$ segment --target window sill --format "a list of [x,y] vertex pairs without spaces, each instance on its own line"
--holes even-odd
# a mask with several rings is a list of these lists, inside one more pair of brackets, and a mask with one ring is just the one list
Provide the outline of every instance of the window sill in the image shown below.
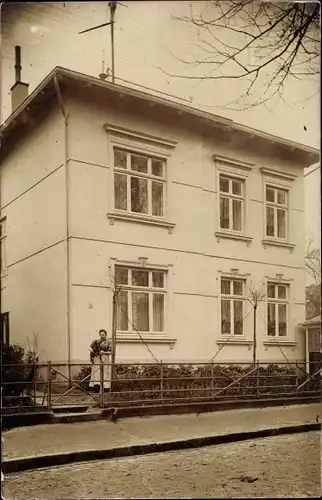
[[136,343],[142,343],[142,338],[144,342],[158,344],[169,344],[173,347],[177,340],[176,338],[171,338],[165,335],[155,334],[151,333],[143,334],[142,333],[140,337],[136,332],[130,333],[121,333],[117,332],[116,337],[117,342]]
[[111,225],[114,225],[115,220],[121,220],[131,222],[135,222],[150,225],[161,227],[164,227],[168,229],[169,234],[171,234],[175,225],[174,223],[171,223],[164,220],[158,219],[152,217],[133,214],[127,213],[121,213],[113,212],[106,214],[109,220]]
[[287,248],[292,252],[294,250],[295,246],[294,244],[287,243],[287,242],[274,239],[264,239],[263,238],[262,243],[265,249],[268,246],[277,246]]
[[248,346],[248,350],[251,350],[251,345],[252,347],[253,341],[251,340],[249,340],[242,336],[238,337],[240,338],[234,338],[228,337],[230,338],[225,338],[217,339],[216,342],[221,348],[225,345],[246,345]]
[[218,231],[214,233],[217,240],[219,243],[221,238],[225,239],[231,239],[238,240],[246,242],[247,246],[250,246],[251,242],[252,242],[253,238],[244,236],[244,235],[237,233],[222,231]]
[[294,351],[296,346],[297,346],[297,342],[296,341],[286,340],[279,340],[275,338],[274,339],[270,339],[262,341],[266,351],[268,348],[268,346],[288,346],[292,347],[293,352]]

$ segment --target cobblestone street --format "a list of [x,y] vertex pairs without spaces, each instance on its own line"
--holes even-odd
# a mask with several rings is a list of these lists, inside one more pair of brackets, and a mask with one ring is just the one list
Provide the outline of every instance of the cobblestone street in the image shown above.
[[300,434],[274,437],[225,445],[214,446],[189,450],[93,462],[33,471],[7,476],[5,483],[5,491],[8,500],[33,499],[45,500],[69,498],[77,499],[124,498],[223,497],[319,497],[321,493],[321,436],[320,431]]

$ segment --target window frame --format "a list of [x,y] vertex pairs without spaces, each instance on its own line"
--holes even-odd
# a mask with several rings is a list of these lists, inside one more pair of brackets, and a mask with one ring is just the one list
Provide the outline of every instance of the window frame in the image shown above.
[[[289,242],[290,226],[290,188],[287,186],[279,184],[266,180],[264,184],[264,237],[265,239],[283,243]],[[277,210],[279,209],[285,210],[285,237],[281,237],[277,236],[278,229],[277,216]],[[272,236],[267,234],[267,210],[268,206],[274,210],[274,235]],[[277,197],[277,190],[286,192],[286,205],[278,204],[275,200]],[[269,202],[266,198],[266,192],[268,188],[274,190],[274,202]]]
[[[135,216],[151,218],[162,221],[166,219],[167,193],[167,159],[164,155],[152,152],[135,147],[131,147],[126,145],[112,144],[113,176],[113,212],[131,216]],[[148,208],[147,213],[132,211],[131,200],[131,178],[144,179],[147,181],[147,196]],[[116,208],[115,203],[115,173],[126,176],[127,194],[127,209]],[[163,186],[163,192],[162,215],[156,215],[152,214],[153,205],[152,198],[152,183],[153,181]],[[137,155],[147,158],[147,164],[148,172],[146,173],[131,170],[131,155]],[[127,153],[127,168],[115,167],[114,158],[115,149]],[[151,173],[152,169],[151,164],[154,159],[163,162],[163,177],[154,175]]]
[[[218,180],[219,211],[219,230],[224,232],[228,232],[233,234],[242,235],[245,233],[246,205],[246,199],[245,195],[246,191],[246,185],[245,178],[234,174],[229,172],[219,171]],[[233,200],[237,200],[241,202],[241,230],[235,229],[233,227]],[[222,197],[228,199],[229,215],[229,227],[225,228],[221,227],[221,201]],[[235,195],[232,191],[232,187],[233,181],[239,182],[241,186],[241,195]],[[228,192],[221,191],[220,184],[221,178],[228,180]]]
[[[7,227],[6,229],[7,219],[5,215],[4,217],[0,218],[0,228],[1,234],[0,232],[0,237],[1,267],[1,277],[5,277],[7,274]],[[5,263],[4,267],[2,267],[3,265],[3,259]],[[4,254],[4,259],[2,258],[3,256]]]
[[[117,335],[133,335],[137,334],[137,330],[132,326],[133,322],[132,309],[132,293],[137,292],[148,293],[148,299],[149,325],[149,331],[142,331],[138,329],[140,335],[155,337],[167,335],[168,286],[168,269],[163,267],[147,266],[141,266],[135,263],[131,264],[117,262],[114,266],[114,274],[118,268],[126,269],[128,272],[128,284],[121,284],[121,289],[128,292],[127,304],[128,306],[128,330],[123,330],[119,329],[117,324],[116,331]],[[163,315],[163,321],[164,327],[163,331],[154,331],[153,328],[154,319],[153,310],[153,294],[159,294],[164,296]],[[132,271],[144,271],[148,272],[148,286],[142,286],[129,284],[132,280]],[[152,287],[152,272],[161,272],[164,277],[164,287]]]
[[[290,320],[289,316],[290,310],[290,284],[288,283],[271,280],[267,280],[266,285],[266,336],[270,341],[278,339],[287,340],[290,338]],[[278,305],[281,304],[286,304],[286,335],[280,335],[279,328],[279,316]],[[274,304],[275,310],[275,335],[269,334],[269,327],[268,323],[269,319],[268,310],[269,304]],[[279,285],[285,287],[286,293],[286,298],[278,298],[278,289]],[[268,297],[268,286],[274,286],[274,297]]]
[[[245,301],[246,297],[245,293],[246,283],[246,279],[238,276],[228,276],[222,275],[220,278],[220,338],[229,337],[240,339],[245,338]],[[230,312],[231,324],[230,333],[223,332],[222,321],[222,300],[230,300]],[[242,333],[235,333],[235,324],[234,303],[235,301],[242,302]],[[234,293],[224,294],[222,292],[222,281],[230,281],[230,292],[233,292],[233,283],[235,282],[242,283],[242,295],[235,295]]]

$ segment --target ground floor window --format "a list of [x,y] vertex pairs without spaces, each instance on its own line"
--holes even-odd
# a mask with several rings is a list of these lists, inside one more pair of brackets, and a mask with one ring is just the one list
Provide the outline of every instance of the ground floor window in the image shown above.
[[221,281],[221,333],[224,335],[243,335],[244,286],[244,281],[236,279],[222,278]]
[[1,314],[0,328],[1,330],[1,345],[9,345],[10,341],[10,337],[9,318],[9,312],[6,312]]
[[166,278],[166,272],[160,270],[115,266],[115,278],[117,293],[117,330],[120,332],[134,332],[138,331],[144,333],[152,332],[155,333],[164,333],[165,329]]

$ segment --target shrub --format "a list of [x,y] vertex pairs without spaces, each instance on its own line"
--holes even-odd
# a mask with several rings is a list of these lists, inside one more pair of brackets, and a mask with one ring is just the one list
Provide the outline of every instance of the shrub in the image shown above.
[[20,345],[2,345],[2,355],[1,376],[3,393],[3,406],[7,407],[12,406],[18,407],[25,406],[32,406],[33,404],[30,398],[22,396],[30,392],[31,386],[37,375],[38,369],[37,365],[39,360],[37,355],[33,352],[27,351]]

